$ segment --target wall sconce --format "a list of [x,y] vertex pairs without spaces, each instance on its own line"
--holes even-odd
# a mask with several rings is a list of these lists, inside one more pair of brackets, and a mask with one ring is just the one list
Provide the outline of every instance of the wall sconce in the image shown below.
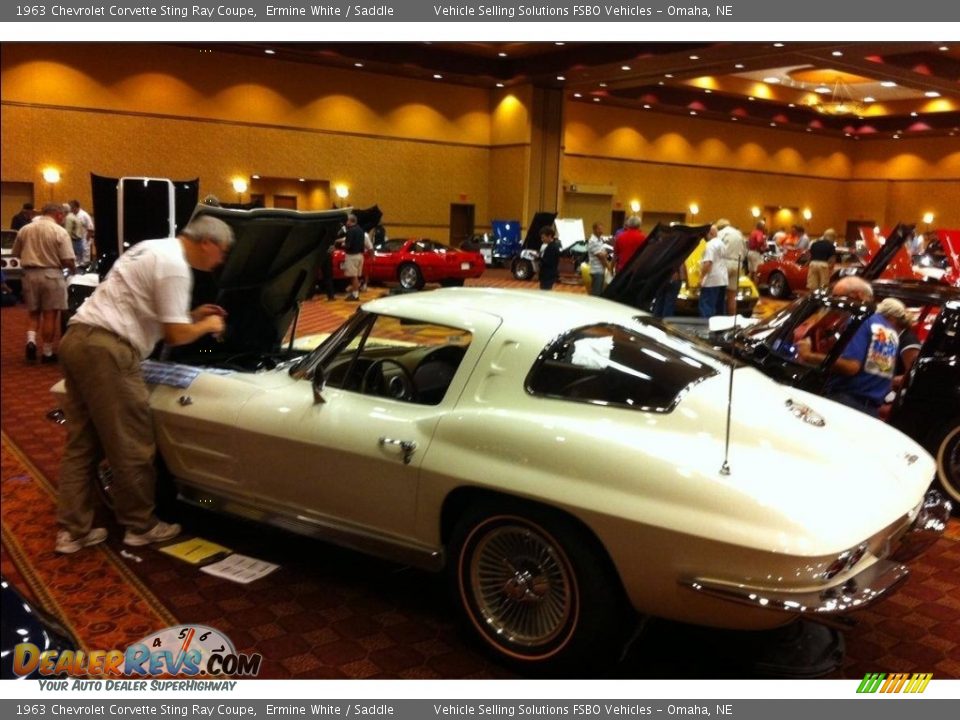
[[42,174],[44,181],[48,183],[49,187],[49,198],[52,202],[54,198],[54,185],[60,181],[61,177],[60,172],[55,168],[50,167],[42,169]]
[[236,178],[232,180],[232,185],[234,190],[237,194],[238,203],[242,203],[242,197],[243,193],[247,191],[248,187],[247,181],[243,178]]
[[343,207],[346,200],[349,196],[349,188],[344,184],[337,184],[334,189],[336,195],[339,200],[339,207]]
[[699,214],[700,210],[698,203],[690,203],[689,207],[689,211],[690,215],[695,217]]
[[935,218],[934,214],[931,212],[927,212],[923,215],[922,219],[925,224],[928,225],[932,224]]
[[641,204],[639,200],[632,200],[630,203],[630,208],[633,214],[639,214],[641,210]]
[[761,210],[759,207],[755,206],[751,208],[751,214],[753,218],[758,219],[761,215]]
[[803,218],[807,221],[811,220],[812,216],[812,211],[808,208],[804,208],[801,213]]

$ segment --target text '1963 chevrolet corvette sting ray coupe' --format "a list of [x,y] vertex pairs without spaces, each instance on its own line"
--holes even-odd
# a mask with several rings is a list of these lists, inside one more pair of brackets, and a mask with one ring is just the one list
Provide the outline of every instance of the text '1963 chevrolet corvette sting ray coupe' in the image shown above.
[[[220,276],[229,313],[261,329],[256,333],[228,330],[226,343],[247,343],[145,363],[160,453],[182,499],[446,574],[469,629],[504,662],[539,671],[602,661],[626,642],[638,614],[727,628],[760,629],[781,626],[805,614],[823,616],[855,610],[885,596],[908,576],[903,561],[936,539],[945,526],[944,502],[928,492],[935,464],[921,446],[896,430],[822,398],[777,384],[757,371],[681,336],[642,312],[602,298],[531,291],[452,288],[368,301],[310,353],[280,346],[290,323],[282,318],[299,277],[310,277],[310,250],[301,227],[313,222],[315,235],[336,231],[337,218],[273,211],[208,210],[237,228],[238,240]],[[869,449],[850,444],[868,422],[872,439]],[[727,420],[731,372],[736,386]]]

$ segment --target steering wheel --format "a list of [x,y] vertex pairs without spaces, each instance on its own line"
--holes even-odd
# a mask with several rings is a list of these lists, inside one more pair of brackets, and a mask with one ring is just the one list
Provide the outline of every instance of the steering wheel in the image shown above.
[[[412,400],[414,393],[414,382],[410,371],[396,360],[385,358],[373,362],[365,371],[361,380],[360,392],[364,394],[374,394],[399,400]],[[386,371],[389,364],[390,372]]]

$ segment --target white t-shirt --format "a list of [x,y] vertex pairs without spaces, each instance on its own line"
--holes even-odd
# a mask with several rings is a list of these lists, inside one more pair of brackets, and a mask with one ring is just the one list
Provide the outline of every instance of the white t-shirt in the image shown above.
[[128,341],[139,350],[141,357],[147,357],[162,337],[164,323],[187,324],[192,322],[189,310],[192,287],[192,274],[178,237],[140,242],[120,256],[102,283],[71,319],[70,324],[79,323],[107,329]]
[[710,271],[702,276],[701,287],[707,287],[726,286],[728,282],[728,270],[724,258],[725,246],[719,237],[715,237],[708,241],[703,255],[702,262],[712,261],[712,265]]

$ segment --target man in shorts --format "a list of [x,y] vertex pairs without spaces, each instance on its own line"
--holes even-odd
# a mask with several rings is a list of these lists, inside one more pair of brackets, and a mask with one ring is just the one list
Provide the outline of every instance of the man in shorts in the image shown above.
[[70,236],[62,226],[65,212],[60,204],[49,203],[42,209],[42,216],[22,228],[18,233],[11,253],[19,258],[23,271],[22,283],[24,298],[31,320],[31,328],[27,332],[25,355],[28,363],[37,362],[37,336],[40,335],[42,344],[41,363],[56,363],[57,357],[53,349],[60,311],[67,309],[67,289],[63,269],[73,272],[75,268],[75,256]]
[[344,242],[345,259],[344,266],[344,275],[351,280],[346,300],[351,301],[359,301],[361,278],[363,274],[363,267],[365,244],[365,233],[358,223],[356,215],[349,214],[346,223],[346,234]]

